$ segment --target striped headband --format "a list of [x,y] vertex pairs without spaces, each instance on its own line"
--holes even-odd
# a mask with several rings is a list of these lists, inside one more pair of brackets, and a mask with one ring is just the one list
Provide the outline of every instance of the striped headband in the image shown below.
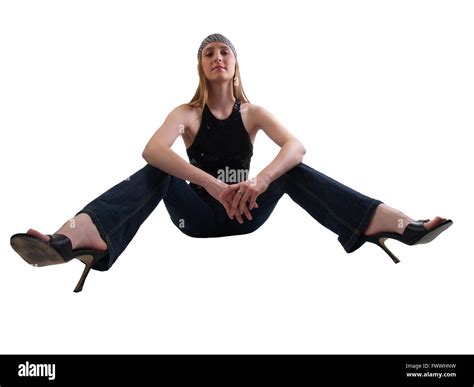
[[198,53],[198,60],[200,59],[202,51],[207,44],[215,42],[221,42],[227,45],[232,50],[235,57],[237,57],[236,51],[233,45],[230,41],[230,40],[221,34],[217,33],[208,36],[203,40],[199,48]]

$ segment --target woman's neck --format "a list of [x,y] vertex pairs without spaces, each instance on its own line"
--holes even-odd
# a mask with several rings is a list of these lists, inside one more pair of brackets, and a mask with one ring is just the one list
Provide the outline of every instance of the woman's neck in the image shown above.
[[233,95],[232,82],[228,82],[224,83],[208,83],[208,99],[207,103],[208,107],[215,111],[224,115],[228,112],[229,106],[233,106],[235,102],[235,99]]

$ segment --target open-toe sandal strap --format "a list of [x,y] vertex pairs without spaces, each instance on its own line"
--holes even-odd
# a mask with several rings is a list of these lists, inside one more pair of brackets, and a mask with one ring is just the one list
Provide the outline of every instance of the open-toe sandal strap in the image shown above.
[[426,221],[420,220],[422,221],[414,221],[407,225],[405,229],[403,234],[404,242],[409,245],[416,243],[422,236],[429,232],[424,226],[425,222]]
[[73,252],[72,248],[72,244],[70,240],[67,236],[60,234],[52,234],[54,235],[49,235],[50,237],[49,245],[56,249],[66,262],[72,259]]

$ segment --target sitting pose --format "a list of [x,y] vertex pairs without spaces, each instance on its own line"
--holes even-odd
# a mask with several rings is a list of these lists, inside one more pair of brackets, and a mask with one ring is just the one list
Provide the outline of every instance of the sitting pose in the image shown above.
[[[250,233],[258,229],[269,217],[281,197],[285,193],[322,225],[338,235],[338,240],[347,253],[355,251],[366,241],[378,244],[395,262],[400,262],[384,243],[389,237],[410,245],[429,242],[451,225],[453,221],[438,217],[431,220],[415,220],[378,200],[364,195],[315,170],[302,162],[305,151],[304,146],[267,110],[248,101],[243,90],[235,46],[222,34],[211,34],[204,39],[198,50],[199,85],[191,101],[172,110],[163,124],[150,139],[142,154],[147,164],[128,178],[109,189],[88,204],[54,234],[46,235],[33,229],[11,236],[11,246],[28,263],[39,266],[63,263],[76,257],[87,265],[74,291],[80,291],[91,268],[103,271],[108,270],[131,241],[141,225],[163,199],[173,223],[186,235],[203,238],[218,237]],[[262,130],[281,148],[275,158],[252,179],[247,178],[257,130]],[[179,136],[184,140],[189,163],[170,149]]]

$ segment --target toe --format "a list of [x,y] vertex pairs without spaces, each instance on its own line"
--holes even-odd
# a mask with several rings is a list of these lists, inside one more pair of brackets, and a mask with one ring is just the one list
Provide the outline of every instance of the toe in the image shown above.
[[40,239],[46,242],[48,242],[50,238],[50,237],[46,235],[41,233],[38,231],[34,229],[30,228],[27,232],[27,234],[31,235]]
[[432,229],[447,219],[436,216],[435,218],[425,223],[425,227],[427,230],[431,230]]

